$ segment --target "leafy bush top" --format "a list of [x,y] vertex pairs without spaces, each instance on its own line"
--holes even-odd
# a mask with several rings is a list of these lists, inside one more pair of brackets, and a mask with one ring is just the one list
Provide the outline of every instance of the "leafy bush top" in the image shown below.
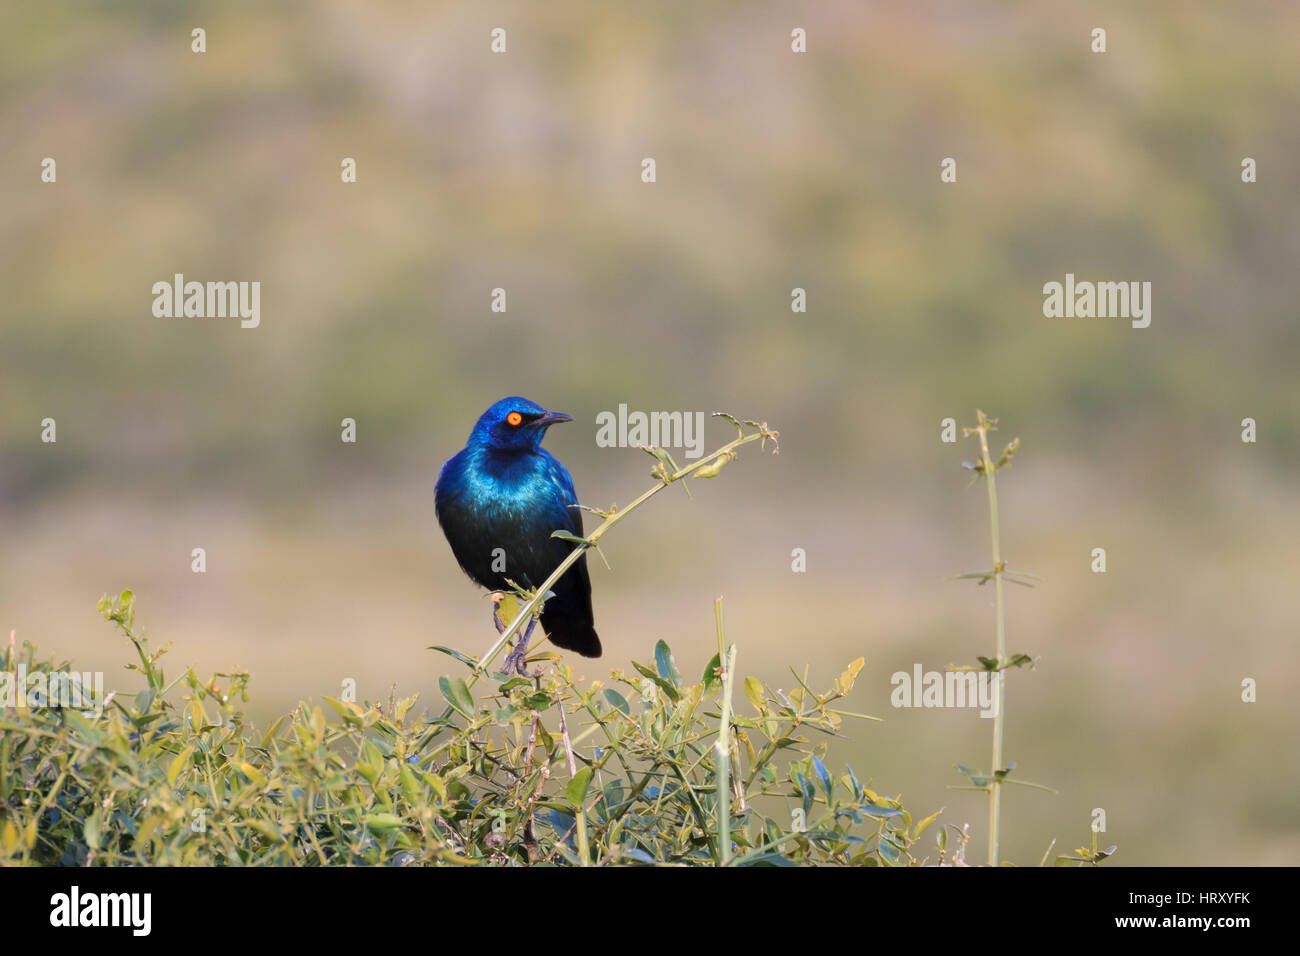
[[[324,706],[303,703],[259,734],[244,717],[250,675],[230,672],[202,682],[191,668],[169,685],[160,662],[168,648],[154,649],[136,622],[133,594],[100,601],[100,610],[134,645],[144,686],[132,697],[112,692],[99,719],[65,707],[0,710],[0,863],[223,865],[583,864],[900,865],[915,863],[915,842],[938,814],[916,823],[898,801],[866,787],[850,769],[834,773],[825,764],[825,744],[851,715],[837,708],[863,664],[859,658],[825,691],[817,694],[800,679],[792,691],[773,690],[751,676],[740,681],[750,712],[730,712],[732,683],[717,655],[696,682],[684,681],[666,644],[656,645],[653,664],[613,673],[612,681],[575,682],[571,668],[556,660],[539,678],[499,678],[485,692],[459,676],[440,678],[446,709],[431,715],[414,697],[362,704],[325,697]],[[37,661],[31,645],[3,652],[5,671],[66,672],[69,665]],[[717,746],[724,713],[730,730],[725,748]],[[470,665],[477,663],[454,651],[439,649]]]

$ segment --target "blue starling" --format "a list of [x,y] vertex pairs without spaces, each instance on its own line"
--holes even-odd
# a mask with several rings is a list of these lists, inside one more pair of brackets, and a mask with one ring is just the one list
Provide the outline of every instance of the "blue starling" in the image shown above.
[[[471,579],[491,591],[509,591],[507,578],[530,590],[539,587],[568,555],[574,545],[551,534],[561,529],[581,538],[584,529],[572,478],[563,464],[540,446],[547,430],[553,424],[574,420],[568,414],[549,411],[523,397],[509,397],[496,402],[479,417],[464,448],[444,464],[435,488],[436,515],[458,563]],[[602,648],[594,627],[589,574],[584,555],[555,583],[541,615],[542,628],[556,646],[589,657],[599,657]],[[524,656],[533,621],[508,656],[506,669],[525,675]],[[493,620],[499,632],[505,631],[493,604]]]

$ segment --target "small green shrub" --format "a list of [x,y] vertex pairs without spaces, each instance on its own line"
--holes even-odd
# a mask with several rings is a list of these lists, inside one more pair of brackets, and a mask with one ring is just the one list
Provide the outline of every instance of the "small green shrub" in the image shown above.
[[[154,649],[135,619],[134,596],[128,591],[99,603],[102,612],[135,647],[142,687],[133,697],[114,692],[98,720],[66,708],[10,709],[0,714],[0,863],[222,865],[580,864],[897,865],[916,863],[916,840],[936,817],[914,822],[900,803],[865,786],[851,770],[832,772],[825,763],[825,738],[840,735],[848,715],[837,706],[853,684],[863,661],[852,663],[826,692],[816,693],[801,680],[787,693],[723,673],[721,651],[695,682],[683,679],[666,644],[656,645],[653,662],[614,672],[611,682],[574,682],[572,669],[557,659],[542,677],[498,679],[477,697],[459,676],[440,679],[447,711],[431,716],[413,698],[361,704],[326,698],[323,706],[304,703],[260,734],[246,721],[250,677],[232,672],[201,681],[191,668],[169,684],[160,663],[167,649]],[[37,661],[32,646],[5,650],[3,670],[58,673],[69,665]],[[750,707],[730,714],[724,773],[720,773],[719,727],[734,682]]]

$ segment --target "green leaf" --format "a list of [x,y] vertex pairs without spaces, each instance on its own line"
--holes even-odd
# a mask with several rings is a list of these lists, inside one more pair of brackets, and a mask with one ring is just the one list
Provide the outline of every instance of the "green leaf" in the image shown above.
[[541,691],[524,699],[523,704],[530,710],[542,711],[548,709],[553,702],[553,697],[545,691]]
[[451,678],[443,675],[439,680],[439,687],[448,704],[464,716],[468,718],[473,716],[475,711],[475,703],[464,680],[460,678]]
[[5,822],[3,829],[0,832],[0,849],[7,853],[12,853],[17,849],[20,837],[18,829],[11,818]]
[[849,664],[845,671],[843,671],[837,680],[836,685],[837,690],[840,694],[845,695],[851,690],[856,680],[859,673],[863,668],[865,661],[863,657],[859,657]]
[[474,669],[477,665],[477,662],[454,649],[439,645],[435,645],[428,648],[450,656],[469,667]]
[[856,799],[861,799],[863,794],[863,788],[861,784],[858,780],[851,767],[846,767],[846,776],[848,780],[848,786]]
[[357,770],[373,787],[377,782],[383,770],[384,762],[383,755],[372,741],[366,740],[362,747],[362,752],[356,766]]
[[559,838],[569,834],[568,838],[571,842],[573,838],[571,831],[574,829],[576,822],[574,817],[552,807],[549,811],[549,822]]
[[590,540],[575,535],[565,530],[556,530],[551,533],[551,537],[570,542],[577,545],[584,545],[588,547],[592,546]]
[[178,754],[170,763],[166,772],[167,783],[171,786],[175,786],[176,781],[189,762],[194,752],[195,746],[191,745]]
[[833,790],[833,784],[831,776],[821,760],[814,754],[811,758],[814,770],[819,779],[827,797],[828,805],[832,798]]
[[399,784],[405,799],[414,806],[419,806],[423,803],[422,796],[417,779],[409,764],[404,762],[399,765]]
[[363,716],[364,712],[355,702],[348,702],[325,696],[324,700],[331,705],[347,724],[359,727],[364,725]]
[[611,688],[604,689],[604,695],[608,703],[615,709],[619,711],[625,716],[630,716],[630,706],[627,700],[620,694]]
[[982,788],[986,788],[989,784],[991,778],[986,774],[969,768],[962,764],[957,764],[956,768],[959,772],[968,777],[975,786]]
[[718,673],[721,666],[721,659],[719,654],[715,654],[709,661],[704,670],[702,677],[705,692],[719,683]]
[[441,802],[445,802],[448,797],[448,792],[446,782],[442,776],[432,771],[421,771],[420,775],[423,780],[430,785],[437,795]]
[[668,645],[663,640],[659,640],[656,644],[654,649],[657,668],[660,676],[671,683],[675,687],[681,687],[681,677],[676,666],[675,661]]
[[895,865],[900,862],[900,850],[891,840],[882,837],[879,843],[879,850],[881,858],[888,864]]
[[761,713],[765,710],[765,703],[763,690],[763,686],[759,680],[752,676],[747,676],[744,681],[743,685],[744,691],[747,697],[756,709]]
[[941,810],[936,812],[919,822],[915,828],[912,835],[914,839],[918,838],[925,830],[935,822],[943,811],[941,807]]
[[815,788],[811,781],[798,769],[799,764],[794,764],[791,770],[791,781],[799,795],[804,798],[805,803],[804,808],[806,813],[809,807],[808,800],[809,796],[815,796]]
[[711,414],[715,417],[720,417],[725,419],[738,429],[738,431],[743,438],[743,429],[739,420],[727,413],[715,411]]
[[673,458],[666,450],[658,446],[641,446],[643,450],[650,454],[658,460],[663,470],[663,478],[666,480],[679,470],[680,470]]
[[592,775],[592,768],[583,766],[565,787],[565,795],[569,802],[576,808],[580,808],[587,791]]
[[100,849],[101,825],[100,812],[97,810],[86,818],[83,831],[83,835],[87,846],[94,851]]
[[252,764],[245,761],[232,761],[235,767],[256,786],[260,788],[265,787],[267,783],[267,778],[265,774]]
[[601,801],[604,807],[601,815],[606,818],[622,804],[624,796],[624,788],[621,780],[615,779],[606,785],[601,792]]
[[392,813],[374,813],[364,817],[363,822],[368,828],[376,830],[387,830],[402,827],[406,825],[402,818]]
[[658,861],[652,856],[641,848],[628,844],[620,847],[620,858],[651,865],[656,864]]
[[679,700],[680,694],[677,688],[668,680],[662,677],[655,671],[639,662],[633,661],[633,667],[640,673],[651,680],[666,693],[671,700],[675,703]]
[[263,736],[260,743],[261,749],[266,749],[274,737],[281,725],[286,719],[288,715],[280,715],[270,727]]
[[273,843],[278,843],[282,842],[283,838],[278,829],[268,821],[258,818],[252,818],[247,821],[249,825],[260,833]]

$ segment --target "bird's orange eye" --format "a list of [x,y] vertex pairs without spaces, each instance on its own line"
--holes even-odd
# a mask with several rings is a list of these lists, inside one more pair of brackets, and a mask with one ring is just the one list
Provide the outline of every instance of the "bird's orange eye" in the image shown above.
[[522,423],[523,417],[518,411],[512,411],[507,415],[506,420],[509,425],[516,427]]

